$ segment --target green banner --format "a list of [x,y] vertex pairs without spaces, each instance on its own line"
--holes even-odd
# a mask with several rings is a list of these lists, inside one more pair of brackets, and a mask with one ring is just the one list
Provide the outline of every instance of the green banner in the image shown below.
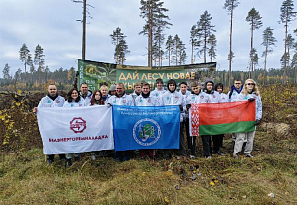
[[148,82],[154,90],[156,79],[160,78],[163,79],[165,85],[167,84],[168,80],[173,79],[178,83],[185,81],[189,83],[199,80],[199,81],[204,82],[207,78],[214,79],[214,72],[216,68],[216,62],[208,63],[194,64],[178,66],[149,67],[141,66],[132,66],[122,65],[100,62],[91,61],[85,60],[78,60],[79,84],[84,83],[88,83],[89,89],[93,91],[99,89],[101,83],[105,82],[109,84],[120,82],[123,82],[127,91],[132,92],[134,88],[134,84],[138,82]]

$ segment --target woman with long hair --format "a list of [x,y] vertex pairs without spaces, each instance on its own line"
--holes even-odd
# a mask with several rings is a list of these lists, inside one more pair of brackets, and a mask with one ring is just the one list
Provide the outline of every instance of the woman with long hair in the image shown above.
[[86,106],[84,99],[80,96],[79,97],[79,93],[78,89],[74,88],[70,90],[67,95],[67,100],[63,105],[63,107],[77,107]]
[[[81,97],[79,95],[79,91],[75,88],[74,88],[70,90],[67,95],[67,100],[63,105],[63,107],[79,107],[86,106],[85,100]],[[79,155],[78,153],[72,154],[74,153],[69,153],[67,154],[66,155],[66,166],[67,168],[71,166],[72,164],[72,158],[74,154],[74,156],[75,161],[79,161]]]
[[[93,94],[90,102],[90,106],[94,106],[105,105],[102,94],[99,90],[95,90]],[[98,152],[92,152],[91,154],[91,158],[93,161],[96,160],[96,153],[100,153],[98,154],[102,153],[102,154],[104,153],[100,151]]]
[[[237,101],[245,101],[247,100],[251,102],[254,101],[256,102],[256,108],[255,112],[256,116],[255,126],[259,125],[262,117],[262,104],[259,90],[256,82],[252,79],[246,79],[245,83],[242,91],[239,96],[238,94]],[[235,141],[234,150],[233,154],[234,158],[238,158],[238,153],[240,153],[241,152],[245,137],[247,140],[247,142],[245,147],[244,154],[248,157],[252,158],[253,156],[251,154],[253,147],[253,143],[255,134],[255,130],[251,132],[241,133],[235,133],[235,137],[236,137]]]
[[102,93],[98,90],[94,91],[94,92],[90,102],[90,106],[97,105],[103,105],[105,104],[103,98]]

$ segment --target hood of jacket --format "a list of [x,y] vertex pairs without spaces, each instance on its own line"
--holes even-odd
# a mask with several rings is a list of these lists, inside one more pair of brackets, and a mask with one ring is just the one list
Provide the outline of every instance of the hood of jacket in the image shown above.
[[[214,82],[213,81],[209,79],[208,81],[207,79],[204,85],[204,92],[208,94],[213,94],[214,92]],[[207,85],[208,83],[212,83],[212,90],[210,91],[207,90]]]

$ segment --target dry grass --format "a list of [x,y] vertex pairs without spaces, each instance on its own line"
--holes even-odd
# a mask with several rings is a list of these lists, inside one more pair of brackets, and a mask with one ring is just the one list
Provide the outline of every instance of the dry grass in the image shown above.
[[[113,158],[98,158],[94,164],[87,156],[67,170],[64,167],[64,163],[57,160],[52,166],[45,166],[44,157],[40,148],[19,154],[4,155],[1,161],[0,175],[1,179],[0,186],[1,190],[0,199],[0,204],[175,204],[179,205],[186,204],[297,204],[297,147],[296,138],[273,141],[263,132],[258,132],[255,144],[256,149],[254,153],[256,157],[252,159],[241,157],[237,160],[229,156],[214,157],[210,160],[199,158],[195,160],[183,159],[160,160],[155,162],[147,160],[134,159],[123,163],[116,163]],[[226,151],[232,153],[229,147],[230,140],[225,139]],[[274,198],[269,197],[268,193],[274,193]]]
[[[297,109],[296,105],[297,99],[296,86],[286,87],[275,87],[271,86],[262,90],[263,108],[263,123],[256,132],[253,155],[256,157],[252,159],[241,156],[238,160],[231,157],[233,146],[229,134],[225,138],[224,144],[226,156],[215,156],[211,159],[207,160],[201,157],[202,149],[201,139],[198,139],[198,158],[194,160],[182,159],[159,160],[154,161],[135,159],[122,163],[116,163],[112,157],[98,158],[95,162],[91,161],[89,156],[85,156],[81,161],[73,164],[71,168],[66,169],[63,162],[58,160],[50,166],[46,165],[45,159],[40,148],[40,138],[36,133],[36,124],[34,124],[34,115],[25,113],[26,107],[12,103],[12,109],[1,110],[0,131],[6,135],[0,136],[2,148],[0,163],[0,204],[151,204],[173,204],[177,205],[192,204],[297,204]],[[17,125],[23,125],[24,118],[27,123],[27,118],[32,120],[22,129]],[[290,126],[285,126],[287,130],[278,129],[280,122]],[[275,194],[273,198],[267,195],[271,193]]]

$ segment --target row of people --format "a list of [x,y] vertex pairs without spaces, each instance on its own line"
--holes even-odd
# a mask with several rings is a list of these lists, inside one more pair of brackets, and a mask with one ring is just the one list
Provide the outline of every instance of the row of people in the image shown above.
[[[83,83],[79,92],[77,89],[71,89],[67,95],[67,101],[62,97],[57,94],[57,90],[55,85],[48,86],[48,95],[41,100],[38,107],[73,107],[93,105],[103,105],[109,103],[113,105],[147,106],[176,105],[180,107],[181,113],[180,120],[181,124],[180,143],[179,155],[186,156],[186,147],[184,142],[183,131],[186,130],[186,135],[188,147],[191,152],[190,158],[195,158],[196,142],[196,136],[190,136],[189,131],[189,109],[191,103],[213,103],[230,102],[249,99],[256,99],[256,125],[261,120],[262,110],[261,100],[256,82],[251,79],[247,80],[244,87],[241,82],[237,79],[226,96],[223,92],[223,85],[219,83],[216,85],[210,80],[206,81],[203,90],[198,82],[194,82],[191,86],[192,92],[188,91],[187,83],[184,82],[180,84],[180,92],[176,91],[177,86],[175,80],[169,80],[166,91],[164,88],[162,79],[157,79],[156,83],[157,87],[154,91],[150,92],[150,86],[148,83],[140,84],[136,84],[134,92],[130,95],[125,94],[125,87],[123,83],[119,83],[115,86],[115,93],[108,92],[108,87],[103,85],[92,94],[88,89],[87,84]],[[213,144],[213,152],[219,154],[224,154],[220,151],[223,141],[223,135],[217,136],[201,136],[203,144],[203,153],[206,158],[211,158],[212,150],[211,141]],[[246,156],[252,157],[251,153],[253,144],[254,132],[252,133],[240,133],[234,134],[235,138],[234,157],[237,158],[240,151],[243,143],[247,137],[247,145],[245,151]],[[123,152],[118,155],[120,162],[129,159],[128,152]],[[152,150],[145,151],[141,150],[141,156],[148,152],[150,157],[154,157],[156,151]],[[68,167],[71,164],[72,153],[66,155]],[[48,155],[49,164],[53,162],[55,155]],[[34,108],[35,113],[38,108]],[[59,156],[63,159],[63,154]],[[77,153],[74,158],[78,157]]]

